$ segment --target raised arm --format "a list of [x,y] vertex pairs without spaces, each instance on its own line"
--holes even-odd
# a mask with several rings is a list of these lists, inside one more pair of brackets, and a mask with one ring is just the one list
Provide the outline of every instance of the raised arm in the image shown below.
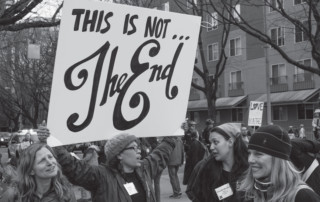
[[161,170],[165,168],[169,159],[169,157],[175,146],[176,142],[176,138],[174,137],[165,137],[158,147],[157,147],[143,160],[145,169],[146,169],[150,172],[152,180],[153,179],[154,179],[156,175],[158,170]]
[[[99,184],[99,179],[101,179],[100,173],[99,166],[90,165],[84,161],[79,160],[72,156],[65,148],[61,147],[55,147],[54,150],[57,157],[57,159],[62,168],[63,173],[68,179],[72,184],[76,185],[81,186],[90,191],[96,190],[100,185]],[[106,186],[108,185],[103,185]]]

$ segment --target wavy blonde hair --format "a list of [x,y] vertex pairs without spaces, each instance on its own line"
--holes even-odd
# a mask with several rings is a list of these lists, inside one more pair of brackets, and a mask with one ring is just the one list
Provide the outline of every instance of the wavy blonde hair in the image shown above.
[[289,161],[274,157],[272,157],[272,168],[270,176],[271,187],[272,191],[272,197],[268,200],[264,199],[263,193],[260,191],[255,189],[254,186],[255,180],[252,173],[251,166],[248,170],[245,178],[242,182],[239,190],[245,192],[245,197],[248,199],[256,198],[254,199],[260,202],[268,201],[269,202],[291,202],[295,200],[294,197],[295,197],[298,185],[305,184],[301,179],[299,173],[300,173],[293,165],[290,161]]
[[[52,149],[52,148],[45,144],[40,143],[36,143],[31,145],[23,151],[22,155],[19,160],[18,169],[17,182],[20,201],[32,201],[33,195],[36,191],[37,187],[36,186],[36,182],[34,176],[30,174],[32,172],[36,154],[39,150],[43,148],[47,148],[53,155],[56,159],[56,157]],[[70,196],[69,192],[70,190],[70,185],[62,174],[60,165],[57,163],[58,167],[58,171],[57,176],[53,177],[52,180],[51,185],[55,191],[55,192],[60,201],[66,201]]]

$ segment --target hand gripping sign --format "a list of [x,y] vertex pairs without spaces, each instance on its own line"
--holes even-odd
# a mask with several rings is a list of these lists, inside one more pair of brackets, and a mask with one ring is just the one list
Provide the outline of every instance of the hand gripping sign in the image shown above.
[[200,25],[199,17],[130,6],[101,2],[81,0],[66,0],[63,8],[56,59],[55,64],[48,120],[48,127],[52,133],[47,142],[53,146],[106,139],[121,132],[128,132],[140,137],[155,136],[167,136],[174,135],[185,118]]

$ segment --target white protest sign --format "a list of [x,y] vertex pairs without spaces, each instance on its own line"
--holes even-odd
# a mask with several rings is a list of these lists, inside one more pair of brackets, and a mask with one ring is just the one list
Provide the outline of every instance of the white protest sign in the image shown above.
[[261,126],[262,122],[262,118],[263,112],[264,103],[262,102],[254,101],[250,101],[249,117],[248,120],[248,126]]
[[175,135],[185,118],[196,52],[197,43],[200,27],[200,17],[136,7],[95,1],[77,0],[65,0],[63,8],[53,79],[48,119],[48,127],[52,133],[47,142],[52,146],[107,139],[121,132],[131,133],[139,137]]

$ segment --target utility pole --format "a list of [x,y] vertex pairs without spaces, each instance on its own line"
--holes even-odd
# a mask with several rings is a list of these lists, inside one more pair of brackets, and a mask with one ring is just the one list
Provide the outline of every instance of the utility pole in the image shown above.
[[[267,104],[267,109],[266,107],[267,113],[267,125],[270,125],[271,123],[271,109],[270,92],[270,79],[269,62],[269,48],[268,44],[265,44],[264,49],[265,56],[266,70],[266,86]],[[264,31],[266,35],[268,31],[267,26],[267,7],[265,4],[264,9]]]

